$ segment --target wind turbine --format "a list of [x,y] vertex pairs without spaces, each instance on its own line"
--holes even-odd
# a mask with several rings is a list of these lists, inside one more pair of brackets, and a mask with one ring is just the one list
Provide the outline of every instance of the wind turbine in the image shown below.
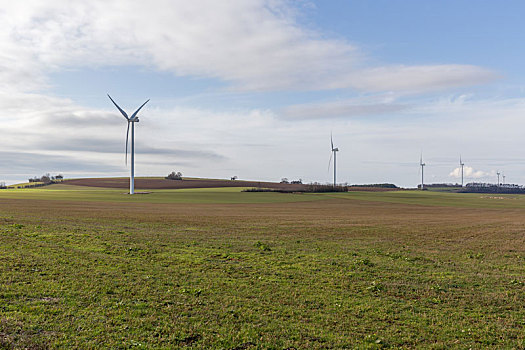
[[425,189],[424,188],[424,166],[426,165],[422,160],[422,154],[421,152],[420,159],[420,164],[419,164],[421,168],[421,190]]
[[464,183],[464,165],[466,165],[462,162],[461,155],[460,156],[460,162],[459,162],[461,169],[461,187],[463,187]]
[[134,124],[139,122],[139,118],[137,116],[138,113],[149,100],[149,99],[145,102],[129,117],[125,111],[117,105],[117,104],[108,93],[108,97],[125,118],[127,121],[126,146],[126,165],[127,163],[128,140],[129,136],[130,125],[131,123],[131,160],[130,183],[130,195],[134,195]]
[[338,148],[334,148],[333,139],[331,133],[331,154],[329,164],[329,169],[332,158],[332,154],[333,155],[334,165],[334,179],[333,182],[335,187],[336,185],[336,152],[340,151],[339,150]]

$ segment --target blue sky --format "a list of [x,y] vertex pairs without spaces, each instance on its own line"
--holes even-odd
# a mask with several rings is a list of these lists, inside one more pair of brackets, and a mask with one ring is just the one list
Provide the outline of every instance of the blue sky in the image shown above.
[[401,62],[406,64],[429,63],[467,62],[478,65],[489,65],[494,68],[503,69],[507,68],[509,63],[518,65],[524,49],[522,45],[516,45],[520,40],[524,27],[522,16],[525,5],[522,1],[506,1],[502,3],[491,1],[454,0],[434,1],[395,1],[380,0],[376,1],[335,1],[319,2],[316,10],[310,13],[320,27],[333,33],[342,35],[372,51],[374,55],[392,62]]
[[525,183],[524,142],[520,131],[525,125],[523,47],[519,39],[525,28],[520,16],[525,11],[525,3],[517,1],[294,1],[279,0],[183,1],[155,0],[149,3],[122,0],[79,2],[30,0],[6,5],[0,12],[0,117],[5,130],[0,145],[0,181],[11,183],[48,172],[61,172],[67,177],[102,176],[125,176],[128,171],[124,162],[125,123],[105,95],[108,91],[126,110],[133,110],[150,97],[137,129],[137,175],[163,175],[176,170],[188,176],[273,180],[284,177],[323,182],[331,181],[328,169],[330,132],[341,151],[338,156],[338,180],[351,183],[391,182],[404,186],[415,186],[419,180],[417,167],[421,151],[427,164],[426,182],[458,182],[457,163],[461,153],[467,167],[467,181],[495,182],[497,170],[504,172],[508,182]]

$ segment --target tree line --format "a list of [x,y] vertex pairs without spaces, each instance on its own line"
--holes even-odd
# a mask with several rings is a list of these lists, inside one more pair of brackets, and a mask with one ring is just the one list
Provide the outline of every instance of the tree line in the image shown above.
[[29,178],[28,181],[30,183],[41,182],[45,184],[49,184],[55,182],[59,182],[63,180],[63,175],[59,174],[55,176],[51,176],[48,172],[47,174],[40,176],[42,177],[37,177]]

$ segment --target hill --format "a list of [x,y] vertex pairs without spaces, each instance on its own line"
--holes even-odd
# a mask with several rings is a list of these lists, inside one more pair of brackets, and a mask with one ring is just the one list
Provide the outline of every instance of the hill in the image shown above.
[[[186,178],[182,180],[169,180],[158,177],[144,177],[140,178],[135,178],[135,189],[178,189],[201,188],[236,187],[259,187],[277,189],[283,189],[295,191],[299,191],[304,189],[306,185],[300,184],[287,184],[271,182],[248,181],[236,180],[209,179],[191,178]],[[69,185],[109,188],[129,188],[129,178],[84,178],[80,179],[74,179],[64,180],[61,184]]]

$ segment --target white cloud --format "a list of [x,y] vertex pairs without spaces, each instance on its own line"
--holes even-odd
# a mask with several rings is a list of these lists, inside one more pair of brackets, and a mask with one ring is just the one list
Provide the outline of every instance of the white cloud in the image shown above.
[[408,108],[408,106],[393,102],[389,96],[379,98],[358,98],[343,100],[339,100],[317,103],[310,103],[287,106],[283,109],[281,114],[284,118],[296,120],[309,119],[319,119],[338,118],[374,115],[381,115],[394,113],[402,111]]
[[480,67],[456,64],[407,66],[387,64],[383,66],[367,67],[365,55],[361,49],[343,39],[334,38],[300,25],[296,18],[299,5],[283,0],[233,0],[227,1],[205,0],[192,1],[156,0],[149,1],[99,0],[80,2],[26,0],[5,2],[0,11],[0,69],[0,87],[11,90],[15,87],[26,91],[45,84],[47,74],[51,71],[72,67],[119,65],[138,65],[147,66],[181,75],[214,78],[230,83],[233,88],[248,90],[272,90],[287,89],[316,90],[340,88],[352,88],[367,91],[406,91],[417,92],[482,83],[494,78],[494,74]]
[[[79,106],[67,99],[54,98],[43,95],[18,93],[8,94],[0,93],[0,118],[7,121],[3,126],[0,140],[1,158],[0,173],[7,174],[19,173],[21,168],[44,172],[62,168],[62,171],[77,169],[81,170],[81,164],[85,164],[85,169],[87,173],[98,163],[100,169],[107,169],[107,175],[119,175],[126,171],[124,160],[126,122],[111,106],[108,99],[108,110],[91,109]],[[227,161],[226,157],[208,145],[196,146],[197,142],[180,141],[181,135],[166,127],[168,123],[176,123],[172,116],[180,116],[172,111],[160,111],[152,109],[146,112],[137,128],[137,142],[138,162],[152,162],[158,165],[150,170],[154,172],[165,168],[170,164],[196,164],[203,161],[214,163]],[[14,162],[16,153],[22,155]],[[184,111],[186,117],[192,114]],[[72,165],[66,166],[68,159]],[[26,159],[29,163],[22,166]],[[166,118],[166,114],[173,118]]]
[[[11,164],[19,153],[23,155],[15,173],[29,172],[28,177],[55,169],[62,172],[68,163],[75,164],[68,171],[86,175],[98,170],[106,175],[125,175],[124,156],[125,122],[109,102],[106,109],[84,107],[68,99],[45,96],[51,72],[88,67],[136,65],[180,75],[219,79],[238,90],[315,90],[348,88],[368,92],[393,91],[375,98],[337,98],[286,107],[277,112],[250,106],[243,110],[216,110],[193,106],[164,109],[157,108],[154,100],[144,109],[137,131],[137,173],[143,175],[157,175],[178,169],[189,175],[277,180],[284,177],[318,181],[328,180],[329,134],[332,128],[339,148],[339,179],[351,182],[393,182],[403,185],[417,182],[419,151],[451,155],[452,162],[441,166],[433,165],[431,156],[424,173],[441,181],[446,178],[458,152],[468,152],[479,159],[476,167],[492,166],[501,153],[498,147],[509,148],[508,157],[520,158],[525,103],[520,100],[477,101],[472,97],[419,101],[396,100],[397,96],[482,83],[495,77],[488,69],[466,64],[396,65],[389,62],[370,66],[365,52],[347,40],[333,37],[298,24],[296,3],[283,0],[205,0],[101,1],[25,0],[4,2],[0,10],[0,119],[2,123],[0,146],[5,157],[0,164],[0,174],[12,173]],[[339,117],[392,114],[386,121],[379,118],[351,121]],[[517,164],[508,174],[525,173]],[[331,117],[329,124],[318,120]]]
[[392,66],[388,66],[366,69],[357,74],[357,81],[354,85],[360,89],[370,91],[392,91],[423,92],[431,90],[440,90],[455,87],[472,85],[484,83],[493,80],[497,77],[495,73],[483,68],[470,65],[449,64],[447,65]]
[[[491,174],[480,170],[475,171],[472,167],[466,166],[464,166],[463,172],[464,178],[473,179],[479,179],[487,176]],[[461,177],[461,169],[462,168],[458,167],[451,172],[450,172],[449,176],[458,179],[462,178]]]
[[[457,164],[460,152],[464,156],[466,182],[484,176],[483,181],[496,181],[493,173],[483,172],[477,169],[504,169],[509,183],[524,183],[525,164],[519,150],[525,147],[520,136],[525,126],[523,101],[519,99],[502,101],[481,101],[452,98],[430,103],[424,100],[423,105],[411,105],[410,109],[394,112],[392,118],[333,118],[327,122],[316,119],[304,119],[299,123],[294,119],[283,118],[269,110],[254,109],[220,111],[193,107],[161,109],[153,102],[141,111],[141,120],[137,128],[137,175],[160,175],[176,170],[188,175],[228,178],[234,174],[244,179],[278,180],[282,177],[301,178],[307,181],[328,181],[332,175],[328,171],[330,129],[334,131],[334,140],[341,151],[338,155],[338,179],[352,183],[392,182],[406,187],[419,183],[418,171],[419,153],[423,150],[426,178],[436,182],[449,182],[451,165]],[[0,94],[0,119],[4,121],[0,141],[0,181],[20,180],[46,172],[63,172],[67,176],[126,176],[128,171],[124,163],[125,121],[108,99],[106,109],[85,108],[70,100],[31,94]],[[389,98],[359,100],[368,103],[392,103]]]

